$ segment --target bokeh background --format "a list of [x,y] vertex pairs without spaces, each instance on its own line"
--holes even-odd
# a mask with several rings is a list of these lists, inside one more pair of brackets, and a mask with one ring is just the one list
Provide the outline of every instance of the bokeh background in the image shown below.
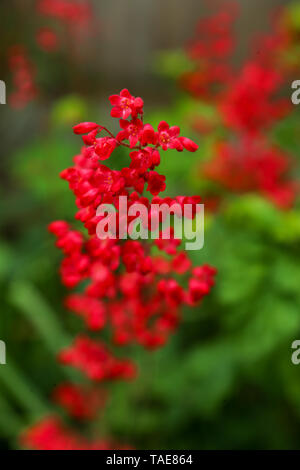
[[[183,79],[196,65],[185,49],[200,19],[229,9],[224,1],[174,0],[96,0],[90,3],[92,15],[66,21],[38,10],[36,0],[14,0],[0,3],[0,79],[7,83],[7,105],[0,105],[0,230],[0,338],[7,344],[7,365],[0,365],[0,446],[4,449],[19,449],[21,432],[42,417],[57,410],[51,398],[52,389],[65,378],[65,372],[56,362],[56,353],[80,330],[81,324],[62,308],[65,290],[60,284],[58,269],[61,257],[47,231],[48,223],[59,218],[72,221],[75,211],[73,196],[59,176],[80,149],[78,138],[72,134],[72,126],[81,121],[95,121],[110,125],[108,96],[124,88],[145,99],[147,120],[153,124],[163,119],[181,126],[183,133],[197,141],[200,147],[193,156],[166,154],[160,172],[167,175],[168,194],[201,194],[207,204],[205,246],[203,250],[191,254],[195,263],[208,262],[219,270],[216,287],[200,307],[187,312],[179,329],[165,348],[149,353],[136,348],[129,352],[139,364],[140,374],[136,381],[109,387],[109,405],[93,425],[98,432],[140,449],[255,449],[300,448],[300,367],[291,363],[291,343],[300,337],[300,207],[298,199],[300,114],[297,106],[291,106],[287,112],[264,130],[264,146],[279,152],[284,181],[270,191],[245,179],[258,168],[239,162],[236,177],[234,163],[230,162],[230,175],[219,174],[220,162],[208,166],[216,157],[220,140],[236,147],[241,140],[240,131],[222,121],[217,93],[198,93]],[[239,0],[239,11],[233,26],[234,50],[225,60],[233,68],[237,79],[242,76],[243,66],[253,59],[253,45],[260,34],[275,34],[274,18],[282,14],[288,37],[283,50],[274,48],[271,65],[280,73],[282,86],[276,92],[280,98],[290,100],[292,80],[300,79],[300,3],[277,0]],[[254,54],[267,68],[271,49],[263,42]],[[264,176],[275,171],[273,163],[260,167]],[[256,157],[256,136],[251,155]]]

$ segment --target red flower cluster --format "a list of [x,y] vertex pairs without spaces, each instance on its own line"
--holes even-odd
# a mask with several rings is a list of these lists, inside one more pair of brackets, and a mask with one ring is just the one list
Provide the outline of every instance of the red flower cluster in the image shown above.
[[192,61],[194,65],[194,70],[183,74],[180,79],[181,86],[197,98],[215,99],[222,91],[225,85],[229,82],[233,75],[228,59],[234,47],[233,26],[238,10],[237,5],[233,3],[228,3],[224,10],[209,18],[202,19],[198,22],[196,30],[196,38],[189,42],[186,48],[187,55]]
[[[101,240],[96,237],[96,226],[104,216],[97,216],[97,207],[102,203],[111,203],[119,210],[119,196],[128,196],[128,213],[132,204],[139,202],[149,209],[151,202],[159,205],[166,204],[171,207],[176,205],[182,207],[185,203],[197,204],[201,199],[180,197],[174,199],[156,197],[166,188],[165,177],[153,170],[160,162],[159,148],[195,151],[198,146],[189,139],[179,135],[180,129],[176,126],[170,127],[166,122],[160,122],[157,132],[148,124],[143,124],[143,101],[130,95],[127,89],[109,99],[113,106],[112,115],[124,116],[124,111],[132,116],[131,120],[120,119],[121,130],[115,138],[107,129],[94,123],[82,123],[74,127],[74,132],[79,135],[85,134],[82,139],[86,145],[81,154],[75,157],[75,166],[63,171],[61,177],[67,180],[76,197],[76,203],[79,209],[75,217],[82,221],[88,230],[90,238],[85,241],[81,233],[70,229],[67,223],[58,221],[51,224],[49,230],[57,236],[57,246],[66,254],[61,269],[62,281],[68,287],[74,287],[84,280],[90,280],[83,294],[68,296],[66,303],[67,307],[84,318],[87,326],[94,330],[101,330],[108,322],[115,331],[114,338],[118,345],[135,341],[147,347],[163,344],[178,322],[178,308],[184,303],[189,304],[193,303],[189,290],[186,291],[174,280],[162,289],[162,276],[166,273],[171,275],[174,259],[153,260],[151,256],[151,246],[137,241],[111,239]],[[131,160],[130,166],[119,171],[112,170],[102,164],[101,160],[109,158],[115,148],[120,145],[124,145],[132,150],[130,154]],[[190,268],[184,257],[178,258],[177,249],[181,240],[161,240],[155,242],[159,248],[175,258],[178,270],[187,275]],[[144,189],[155,196],[151,201],[141,194]],[[98,134],[106,131],[110,136],[97,138]],[[183,265],[187,266],[186,271],[179,265],[181,260]],[[135,133],[135,148],[131,142]],[[122,300],[116,300],[121,295]]]
[[[159,207],[164,204],[177,210],[190,203],[193,209],[191,217],[195,216],[200,198],[179,196],[175,198],[162,198],[157,195],[166,189],[165,177],[154,170],[160,164],[160,150],[174,149],[180,152],[184,150],[196,151],[197,145],[188,138],[180,136],[180,129],[176,126],[171,127],[163,120],[156,131],[150,124],[143,123],[143,99],[134,97],[125,89],[120,94],[110,97],[112,108],[111,115],[120,119],[121,131],[115,136],[107,129],[95,123],[85,122],[74,127],[75,134],[82,136],[85,145],[80,154],[74,158],[74,166],[62,172],[61,177],[67,181],[76,198],[77,212],[76,219],[82,221],[89,234],[86,238],[80,231],[74,230],[64,221],[55,221],[48,228],[57,238],[56,246],[61,249],[65,256],[61,266],[62,282],[70,289],[80,285],[80,290],[66,298],[66,307],[84,320],[86,327],[94,332],[109,327],[114,345],[121,346],[136,343],[150,349],[162,346],[179,324],[181,308],[184,304],[191,306],[198,304],[210,291],[214,283],[215,269],[207,265],[193,268],[191,262],[184,251],[178,251],[181,241],[175,238],[173,228],[170,233],[170,238],[153,241],[124,239],[121,235],[122,220],[116,230],[116,238],[98,239],[95,229],[104,216],[96,214],[100,203],[110,203],[119,211],[119,196],[126,196],[128,203],[127,212],[136,201],[148,209],[153,202]],[[135,378],[137,368],[131,361],[117,358],[102,341],[92,339],[85,335],[79,335],[72,345],[59,354],[60,362],[78,369],[93,382],[108,381]],[[65,442],[65,434],[55,421],[45,422],[28,431],[26,442],[30,447],[47,448],[47,435],[52,433],[50,446],[73,446],[77,444],[73,437]],[[94,413],[84,406],[83,399],[87,392],[69,385],[56,391],[56,400],[72,414],[81,418]],[[102,161],[111,157],[115,148],[121,145],[128,148],[131,161],[129,166],[118,171],[103,165]],[[157,218],[157,223],[152,229],[157,229],[164,218],[160,212]],[[162,254],[154,257],[153,248],[159,249]]]
[[21,442],[24,447],[30,448],[36,450],[43,450],[47,451],[54,450],[129,450],[129,447],[123,447],[113,442],[97,439],[93,441],[89,441],[72,431],[64,427],[59,419],[51,417],[48,417],[30,429],[25,432],[21,438]]
[[245,65],[237,78],[231,82],[226,93],[220,103],[220,108],[226,125],[235,130],[252,134],[256,134],[268,129],[269,126],[285,115],[289,108],[289,104],[286,99],[274,99],[274,95],[279,89],[282,84],[282,76],[274,69],[266,67],[254,62],[250,62]]
[[289,5],[277,8],[271,18],[271,24],[272,28],[271,32],[258,36],[254,42],[253,55],[260,63],[266,64],[280,71],[286,76],[292,76],[298,69],[299,35],[299,29],[298,22],[293,19],[299,15],[299,5],[292,3]]
[[35,81],[35,69],[28,56],[26,49],[20,45],[12,46],[8,52],[9,66],[12,76],[14,90],[9,97],[9,101],[12,107],[17,108],[21,108],[27,105],[27,103],[34,99],[37,95],[38,91]]
[[[195,63],[195,70],[189,74],[188,87],[185,80],[184,87],[194,96],[214,105],[218,112],[214,122],[205,121],[205,117],[196,117],[191,126],[200,133],[205,134],[213,131],[218,124],[225,126],[228,136],[229,142],[222,141],[215,146],[216,152],[210,160],[201,165],[200,174],[208,180],[216,182],[229,191],[240,192],[255,191],[266,197],[280,208],[290,208],[294,202],[300,186],[289,178],[291,163],[290,158],[262,135],[290,111],[290,104],[288,100],[277,97],[288,73],[287,63],[282,60],[285,49],[292,40],[286,22],[281,21],[285,14],[281,13],[274,22],[274,33],[261,39],[259,50],[264,52],[259,55],[257,47],[255,57],[244,63],[239,71],[230,70],[229,64],[220,79],[219,93],[215,92],[215,79],[209,70],[222,70],[219,65],[220,57],[227,60],[234,47],[232,30],[237,9],[233,7],[228,11],[227,7],[223,11],[201,21],[200,37],[189,44],[187,52]],[[208,200],[215,200],[220,197],[216,186],[207,191]],[[201,70],[198,64],[210,64]],[[237,144],[231,144],[232,139]]]
[[92,8],[90,3],[86,0],[83,2],[74,1],[66,0],[37,0],[37,10],[41,15],[56,19],[66,24],[70,27],[73,28],[85,26],[88,24],[92,17]]
[[[80,41],[82,32],[90,32],[94,29],[93,18],[93,10],[92,5],[89,0],[80,1],[60,0],[37,0],[36,9],[38,14],[49,19],[53,19],[57,21],[58,25],[63,26],[69,36],[77,42]],[[37,42],[40,47],[47,52],[55,51],[58,47],[59,42],[59,38],[56,32],[49,28],[43,28],[38,33],[37,38]]]
[[100,410],[104,407],[107,400],[107,393],[103,390],[92,387],[86,387],[75,385],[68,383],[63,383],[56,388],[53,393],[53,400],[58,404],[67,410],[69,414],[75,418],[82,420],[89,420],[95,418]]
[[75,341],[73,345],[67,349],[62,351],[59,356],[59,360],[62,364],[72,366],[78,368],[92,380],[96,381],[122,379],[129,379],[134,377],[135,373],[135,367],[128,361],[121,361],[115,358],[107,349],[105,345],[94,341],[87,337],[81,336],[75,339]]
[[237,145],[222,143],[217,146],[217,152],[213,159],[205,163],[201,169],[201,175],[210,180],[219,184],[224,188],[232,192],[240,193],[247,192],[257,192],[267,198],[280,208],[285,209],[289,208],[294,204],[295,194],[299,190],[299,185],[289,179],[288,173],[290,164],[288,156],[277,148],[266,146],[262,140],[243,140]]
[[[63,38],[67,36],[71,40],[65,41],[65,47],[68,47],[69,56],[73,51],[69,46],[81,44],[83,39],[83,33],[90,35],[96,32],[96,24],[93,13],[93,7],[89,0],[78,1],[70,0],[36,0],[35,9],[38,15],[42,16],[47,20],[56,20],[60,29],[64,28],[66,34],[62,36],[57,28],[48,25],[40,28],[34,33],[37,46],[45,52],[50,53],[57,51],[63,42]],[[34,61],[30,49],[22,45],[14,45],[8,51],[8,57],[9,67],[11,71],[14,88],[15,89],[9,98],[11,106],[15,108],[23,108],[30,102],[35,99],[39,91],[36,82]]]

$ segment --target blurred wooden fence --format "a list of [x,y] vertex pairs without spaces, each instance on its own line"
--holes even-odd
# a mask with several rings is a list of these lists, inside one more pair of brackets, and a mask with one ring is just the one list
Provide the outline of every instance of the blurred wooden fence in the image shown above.
[[[95,0],[99,13],[99,17],[102,24],[102,39],[99,45],[99,52],[102,64],[111,78],[131,76],[133,72],[140,77],[148,74],[152,56],[157,50],[181,47],[187,39],[191,37],[198,18],[205,14],[208,5],[213,9],[225,2],[217,0]],[[249,37],[256,31],[266,31],[272,9],[280,5],[289,3],[289,0],[237,0],[241,7],[241,15],[237,24],[238,44],[238,55],[244,54]]]

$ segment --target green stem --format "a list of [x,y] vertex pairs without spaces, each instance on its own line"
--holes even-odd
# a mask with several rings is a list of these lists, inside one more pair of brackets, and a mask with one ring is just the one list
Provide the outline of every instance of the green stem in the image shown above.
[[12,284],[10,291],[10,300],[25,316],[35,328],[50,352],[56,355],[60,349],[64,347],[70,343],[70,339],[66,333],[62,329],[57,318],[55,313],[35,287],[28,283],[19,281]]
[[37,417],[49,412],[49,408],[45,402],[41,398],[39,393],[18,368],[13,364],[12,360],[8,357],[6,365],[0,366],[0,380],[20,405],[24,407],[32,416]]
[[[58,352],[67,346],[71,343],[71,339],[68,334],[64,332],[55,313],[37,289],[31,284],[24,281],[17,281],[12,284],[10,291],[10,302],[20,310],[20,311],[34,327],[39,334],[44,344],[52,354],[56,357]],[[80,380],[81,376],[78,372],[73,370],[68,367],[63,367],[63,370],[68,379],[72,381]]]
[[6,437],[10,439],[15,437],[20,434],[20,432],[24,426],[24,424],[19,418],[16,413],[0,394],[0,425],[1,435]]

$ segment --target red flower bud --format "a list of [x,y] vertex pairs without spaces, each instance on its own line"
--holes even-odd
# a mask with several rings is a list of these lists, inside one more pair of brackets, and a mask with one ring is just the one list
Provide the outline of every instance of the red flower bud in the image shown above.
[[73,130],[75,134],[79,135],[89,133],[99,128],[100,127],[98,124],[91,122],[83,122],[73,127]]
[[188,138],[184,137],[179,137],[179,139],[185,149],[191,152],[193,152],[197,151],[199,147],[195,142]]

